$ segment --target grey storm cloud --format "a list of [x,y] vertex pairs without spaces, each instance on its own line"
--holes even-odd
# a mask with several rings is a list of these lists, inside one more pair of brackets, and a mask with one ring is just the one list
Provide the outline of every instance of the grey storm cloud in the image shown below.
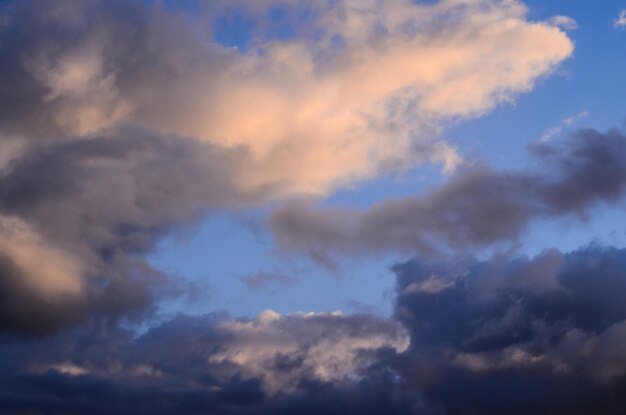
[[370,386],[357,387],[354,380],[363,375],[369,366],[379,364],[380,355],[405,350],[408,345],[407,333],[398,322],[366,315],[344,316],[325,313],[282,316],[268,310],[255,320],[233,320],[222,316],[180,317],[153,328],[137,338],[132,331],[94,325],[73,329],[37,342],[14,340],[3,343],[1,360],[4,369],[0,377],[0,413],[25,413],[30,412],[82,414],[92,413],[141,414],[190,413],[315,413],[342,407],[351,413],[359,409],[372,414],[389,407],[407,405],[395,403],[386,390],[377,388],[378,381],[372,380]]
[[395,317],[411,332],[411,347],[400,359],[406,381],[417,387],[431,399],[442,403],[446,414],[481,413],[582,414],[596,412],[619,414],[626,408],[626,402],[623,398],[626,385],[626,355],[623,351],[623,342],[626,335],[626,308],[622,300],[626,290],[626,252],[622,249],[592,246],[565,254],[555,251],[547,251],[533,258],[497,255],[488,260],[458,259],[427,261],[416,258],[393,267],[397,277],[397,299]]
[[226,315],[180,316],[140,334],[115,326],[91,324],[67,330],[37,341],[6,339],[1,346],[0,413],[185,413],[254,414],[258,413],[417,414],[431,415],[482,414],[586,414],[590,413],[621,414],[626,408],[626,353],[622,348],[626,335],[626,250],[592,246],[565,254],[554,250],[529,258],[501,254],[484,261],[471,258],[411,259],[392,268],[397,276],[395,312],[391,318],[364,315],[343,316],[333,313],[282,315],[268,310],[255,319],[233,319]]
[[[0,320],[0,329],[31,332],[44,332],[56,329],[66,320],[72,322],[86,318],[91,313],[118,316],[151,305],[152,290],[172,282],[145,262],[143,255],[152,250],[157,238],[177,227],[186,227],[212,210],[228,207],[232,208],[254,200],[256,195],[237,193],[229,181],[231,167],[244,155],[237,151],[228,151],[189,139],[164,137],[135,128],[122,128],[99,136],[40,146],[11,161],[2,171],[0,177],[0,213],[11,220],[29,224],[29,232],[37,235],[37,242],[22,236],[26,231],[17,230],[15,238],[9,240],[5,249],[10,249],[22,240],[24,247],[18,255],[35,245],[43,249],[62,249],[69,257],[66,262],[76,263],[76,281],[64,281],[65,275],[58,276],[58,285],[41,294],[41,284],[53,284],[57,276],[52,275],[46,281],[33,275],[30,288],[15,272],[38,272],[25,265],[16,267],[6,252],[0,277],[4,298]],[[62,288],[73,283],[81,287],[67,293]],[[30,318],[43,313],[44,319]],[[44,265],[48,258],[39,258]]]
[[430,254],[487,246],[506,241],[515,241],[527,228],[532,220],[540,218],[558,218],[571,215],[585,219],[596,205],[620,202],[626,187],[626,137],[621,130],[613,130],[603,133],[593,130],[580,130],[563,141],[533,143],[528,147],[534,161],[530,169],[518,171],[497,171],[485,166],[475,166],[463,168],[441,187],[431,190],[423,196],[414,196],[382,201],[365,210],[330,207],[317,207],[309,200],[294,200],[278,206],[271,214],[270,225],[278,244],[286,250],[294,250],[325,262],[331,262],[334,254],[363,255],[382,252],[395,252]]

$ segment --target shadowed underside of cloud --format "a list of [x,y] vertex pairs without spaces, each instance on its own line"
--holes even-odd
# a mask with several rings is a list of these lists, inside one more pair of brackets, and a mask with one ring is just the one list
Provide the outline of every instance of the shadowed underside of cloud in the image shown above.
[[378,363],[381,354],[394,354],[408,349],[408,334],[397,322],[364,315],[346,317],[330,313],[283,316],[268,310],[255,320],[230,320],[214,316],[176,318],[134,339],[132,333],[119,329],[78,329],[36,342],[8,342],[2,348],[3,373],[0,377],[0,413],[23,413],[27,411],[70,414],[227,413],[317,413],[342,407],[351,412],[364,409],[366,413],[376,413],[391,403],[386,390],[377,387],[387,381],[383,375],[358,385],[367,367]]
[[[3,297],[0,330],[30,333],[43,333],[53,331],[65,322],[82,321],[90,315],[117,317],[149,307],[154,293],[174,289],[176,283],[150,267],[141,256],[153,249],[156,239],[175,227],[185,226],[213,209],[236,206],[254,199],[255,195],[238,193],[230,183],[232,165],[245,155],[241,152],[216,148],[209,144],[181,138],[171,139],[133,128],[126,128],[93,137],[40,146],[11,161],[0,176],[0,202],[2,269],[0,276]],[[42,312],[45,318],[33,318]]]
[[593,130],[580,130],[562,142],[534,143],[529,148],[534,160],[532,169],[518,171],[495,171],[482,165],[462,169],[440,188],[433,189],[425,195],[383,201],[366,210],[316,207],[311,201],[297,200],[279,205],[271,214],[270,225],[278,243],[284,249],[299,252],[326,263],[331,263],[335,254],[362,255],[384,252],[404,252],[428,255],[443,252],[466,250],[516,240],[526,229],[532,220],[540,218],[559,218],[574,214],[584,219],[592,208],[600,204],[621,202],[626,186],[626,137],[622,131],[612,130],[603,134]]
[[497,256],[488,261],[460,260],[425,262],[415,259],[394,267],[398,277],[396,317],[411,333],[411,348],[401,358],[404,377],[433,401],[441,401],[447,413],[582,414],[596,412],[618,414],[626,410],[626,354],[623,347],[626,336],[626,307],[622,299],[626,293],[626,251],[612,248],[590,247],[566,254],[550,250],[532,259]]
[[219,316],[179,317],[134,338],[132,332],[109,326],[87,325],[35,342],[11,340],[1,346],[0,413],[103,414],[183,413],[252,414],[258,413],[401,414],[621,414],[626,408],[626,305],[626,251],[611,248],[591,247],[565,254],[550,250],[533,258],[514,258],[500,254],[489,260],[449,259],[433,262],[416,258],[393,267],[397,277],[397,302],[394,318],[386,319],[366,315],[344,316],[332,313],[282,315],[268,310],[255,319],[234,320]]

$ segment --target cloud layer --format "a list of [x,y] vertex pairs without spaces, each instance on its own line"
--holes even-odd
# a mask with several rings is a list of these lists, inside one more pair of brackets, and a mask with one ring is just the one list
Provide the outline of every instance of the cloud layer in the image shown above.
[[18,340],[5,341],[1,347],[3,372],[0,376],[0,413],[147,413],[199,413],[250,414],[254,413],[407,414],[526,413],[551,414],[622,413],[626,407],[626,355],[622,347],[626,333],[626,308],[622,299],[626,291],[626,251],[613,248],[591,247],[565,254],[552,250],[531,258],[497,255],[488,260],[449,258],[431,261],[415,258],[394,267],[397,278],[395,313],[391,319],[363,315],[345,316],[335,313],[283,315],[268,310],[255,319],[233,320],[226,316],[178,317],[135,338],[132,332],[112,326],[87,325],[37,342]]

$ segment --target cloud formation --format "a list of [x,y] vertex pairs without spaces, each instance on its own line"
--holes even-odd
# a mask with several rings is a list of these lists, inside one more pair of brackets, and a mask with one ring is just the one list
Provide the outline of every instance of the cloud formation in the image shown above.
[[[181,413],[188,414],[378,414],[625,413],[626,354],[620,351],[626,338],[626,253],[619,249],[591,247],[568,254],[550,250],[532,259],[498,255],[486,262],[456,254],[434,262],[423,257],[515,240],[534,218],[585,215],[597,204],[621,201],[626,181],[626,136],[620,131],[582,130],[565,141],[540,142],[530,147],[537,169],[497,172],[485,166],[463,167],[448,183],[426,195],[382,202],[368,210],[320,209],[305,201],[280,203],[270,219],[279,244],[328,262],[337,254],[357,255],[391,251],[423,255],[393,267],[397,280],[394,314],[388,319],[365,314],[305,313],[282,315],[269,310],[250,320],[223,316],[177,316],[138,334],[122,327],[127,320],[144,322],[162,298],[184,291],[178,281],[152,268],[144,259],[162,235],[191,225],[215,211],[263,206],[293,195],[322,196],[385,171],[436,161],[452,172],[461,156],[439,136],[447,122],[477,117],[529,90],[572,54],[574,44],[561,29],[574,29],[575,22],[561,15],[546,22],[529,21],[525,6],[516,0],[368,1],[224,0],[202,3],[194,16],[149,1],[62,0],[53,2],[11,1],[0,4],[0,151],[0,413],[103,414]],[[242,280],[252,288],[291,281],[283,275],[258,273]],[[229,26],[248,18],[250,30],[240,39],[228,39]]]
[[[231,320],[216,315],[200,317],[180,317],[155,328],[135,339],[132,332],[120,329],[76,329],[39,342],[16,341],[4,344],[2,362],[6,369],[0,377],[0,413],[11,412],[43,411],[47,413],[168,413],[182,411],[186,413],[271,413],[274,408],[284,412],[301,407],[300,401],[313,401],[310,395],[317,395],[327,402],[316,404],[332,408],[332,400],[326,393],[342,395],[342,389],[352,390],[369,366],[378,362],[380,353],[396,354],[408,348],[408,334],[397,322],[365,315],[343,316],[331,313],[282,315],[267,310],[257,318],[249,320]],[[83,398],[68,399],[67,393],[79,387],[85,394]],[[364,407],[371,398],[355,405]]]
[[626,406],[626,353],[622,352],[626,329],[626,307],[622,299],[626,291],[626,250],[591,246],[566,254],[551,250],[532,258],[499,255],[483,261],[470,258],[441,258],[435,261],[414,258],[393,267],[397,278],[395,311],[392,318],[326,313],[283,315],[267,310],[255,319],[234,319],[217,315],[175,318],[137,337],[130,331],[118,327],[89,325],[69,330],[36,342],[12,339],[0,345],[3,372],[0,376],[0,413],[158,413],[286,414],[290,413],[371,414],[388,413],[433,415],[523,413],[551,414],[622,413]]
[[[471,259],[449,259],[434,261],[413,260],[397,265],[394,269],[398,277],[396,318],[411,332],[411,349],[401,357],[404,376],[409,384],[422,386],[421,390],[432,400],[441,402],[447,414],[467,413],[494,414],[498,413],[581,414],[597,411],[618,414],[626,408],[626,401],[622,398],[626,385],[626,359],[621,347],[626,331],[626,309],[621,299],[626,291],[626,252],[615,248],[589,247],[567,254],[549,250],[533,258],[514,258],[500,254],[486,261]],[[438,290],[419,290],[414,288],[434,280],[440,281]]]
[[[454,149],[436,137],[444,119],[478,117],[500,103],[511,101],[517,94],[531,90],[537,78],[548,75],[573,51],[573,43],[552,23],[525,21],[526,8],[516,1],[448,1],[421,5],[407,0],[360,3],[350,2],[211,2],[204,12],[208,24],[236,9],[259,27],[239,49],[218,45],[199,16],[197,22],[159,6],[147,6],[145,2],[95,1],[80,3],[66,1],[34,6],[30,1],[4,6],[2,36],[13,41],[3,42],[0,59],[6,66],[2,95],[0,130],[9,138],[28,140],[92,134],[120,123],[138,123],[162,133],[190,136],[227,148],[244,147],[250,156],[239,168],[238,187],[252,191],[273,186],[282,192],[325,194],[336,187],[374,176],[379,169],[430,161],[441,162],[450,170],[460,160]],[[297,34],[284,40],[273,37],[268,14],[276,7],[286,8],[285,16],[309,15],[309,19],[282,22]]]
[[[160,293],[177,291],[176,282],[150,267],[143,258],[159,238],[176,228],[189,226],[216,209],[237,209],[262,205],[290,194],[327,194],[338,187],[374,176],[379,170],[407,166],[424,161],[436,161],[451,169],[459,159],[457,152],[437,136],[445,120],[476,117],[530,89],[538,78],[548,75],[573,52],[573,43],[552,23],[527,21],[525,7],[517,1],[446,1],[425,5],[403,0],[376,2],[210,2],[192,16],[155,3],[140,1],[60,1],[56,2],[10,1],[0,5],[0,64],[4,78],[0,86],[0,228],[1,283],[8,300],[0,312],[0,331],[41,335],[92,317],[113,320],[150,310]],[[220,24],[238,15],[252,20],[250,35],[234,47],[220,41]],[[280,31],[271,15],[278,6],[285,14]],[[45,257],[46,271],[37,266],[38,257]]]
[[[0,176],[0,209],[2,221],[1,251],[6,263],[0,275],[7,301],[3,302],[0,329],[39,333],[54,331],[64,322],[86,319],[89,315],[120,316],[150,305],[154,293],[172,282],[145,262],[143,256],[154,248],[157,238],[176,227],[188,225],[211,210],[250,202],[255,195],[237,193],[230,182],[229,173],[241,155],[237,150],[226,150],[193,140],[180,138],[172,139],[133,128],[125,128],[82,139],[37,146],[9,163]],[[44,323],[58,312],[66,315],[48,326]],[[36,319],[31,316],[44,313],[48,318]],[[72,309],[73,302],[81,307]],[[37,327],[27,327],[29,321]]]
[[523,171],[496,171],[481,165],[464,168],[443,185],[423,195],[382,201],[365,210],[316,207],[311,201],[299,199],[279,205],[271,214],[270,225],[278,243],[283,249],[296,251],[326,263],[332,262],[334,254],[361,255],[384,252],[422,253],[426,255],[488,246],[503,242],[515,241],[526,229],[531,221],[538,218],[558,218],[568,215],[586,216],[591,208],[603,203],[615,203],[620,201],[626,188],[626,137],[621,130],[611,130],[604,134],[594,130],[580,130],[562,141],[531,143],[529,150],[534,160],[533,167]]

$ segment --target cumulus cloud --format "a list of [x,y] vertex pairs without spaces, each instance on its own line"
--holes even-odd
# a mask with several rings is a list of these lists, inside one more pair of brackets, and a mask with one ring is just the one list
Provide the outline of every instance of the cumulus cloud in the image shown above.
[[[293,194],[323,195],[381,172],[433,160],[451,171],[461,159],[454,148],[439,138],[447,122],[477,117],[529,90],[572,54],[573,44],[560,28],[573,27],[564,16],[545,22],[528,21],[524,5],[513,0],[374,1],[219,1],[202,3],[195,17],[144,1],[63,0],[54,2],[11,1],[0,4],[0,150],[0,366],[0,413],[90,414],[94,413],[361,414],[551,413],[590,412],[588,401],[604,413],[621,413],[626,357],[616,349],[624,342],[624,251],[590,249],[565,255],[552,250],[532,259],[498,256],[488,261],[455,258],[442,264],[415,259],[393,267],[397,276],[396,305],[393,318],[333,313],[278,314],[270,310],[251,320],[217,316],[175,317],[139,335],[119,325],[121,318],[142,318],[156,306],[155,299],[181,289],[176,282],[149,266],[144,257],[160,237],[177,228],[190,226],[213,211],[256,207]],[[586,130],[563,142],[539,143],[531,148],[540,171],[498,172],[485,167],[468,168],[425,196],[384,202],[365,212],[337,209],[323,211],[303,202],[281,205],[271,216],[279,243],[324,259],[336,252],[358,254],[391,250],[430,253],[515,239],[534,217],[585,214],[594,204],[620,200],[626,180],[624,133]],[[220,26],[238,18],[254,21],[246,38],[230,44],[220,37]],[[288,280],[285,276],[259,273],[242,280],[252,287]],[[280,29],[272,16],[278,9],[285,16]],[[495,384],[505,393],[484,395]],[[35,341],[14,335],[48,335]]]
[[[553,23],[525,21],[526,8],[519,2],[487,0],[419,4],[406,0],[376,2],[212,2],[204,14],[209,23],[235,9],[258,24],[244,48],[228,48],[215,42],[201,20],[195,23],[185,16],[140,2],[63,2],[32,7],[30,2],[5,6],[8,24],[2,26],[3,36],[14,39],[0,50],[0,60],[6,63],[0,130],[10,137],[29,139],[90,134],[123,122],[137,122],[162,132],[191,136],[228,148],[245,147],[251,153],[236,184],[248,190],[277,185],[284,192],[326,193],[339,186],[375,175],[378,169],[413,164],[425,160],[441,162],[451,170],[460,159],[453,148],[436,138],[445,119],[475,117],[533,87],[537,78],[550,74],[556,65],[571,55],[574,44]],[[285,40],[273,38],[268,12],[277,6],[286,8],[285,16],[310,15],[309,20],[283,23],[300,32]]]
[[392,319],[365,315],[343,316],[337,313],[279,314],[269,310],[253,319],[234,319],[217,315],[193,317],[179,316],[139,336],[118,327],[91,325],[66,331],[37,342],[13,339],[0,345],[2,370],[0,377],[0,413],[36,411],[51,413],[206,413],[258,414],[271,413],[404,414],[527,413],[550,414],[621,413],[626,406],[626,353],[622,352],[626,329],[626,307],[622,299],[626,291],[626,251],[613,248],[589,247],[565,254],[552,249],[532,258],[499,254],[485,261],[472,258],[443,258],[433,261],[416,258],[396,265],[396,306]]
[[[258,206],[290,194],[327,194],[338,187],[374,176],[382,169],[400,168],[424,161],[442,162],[447,170],[456,166],[460,155],[437,136],[447,120],[476,117],[532,88],[538,78],[548,75],[573,52],[572,41],[553,23],[527,21],[525,7],[517,1],[446,1],[424,5],[405,0],[363,3],[310,1],[210,2],[193,16],[148,1],[79,1],[63,0],[58,2],[4,1],[0,7],[0,65],[3,69],[0,97],[0,147],[3,151],[0,179],[0,213],[3,223],[0,242],[7,268],[0,276],[10,298],[0,317],[0,330],[43,333],[92,316],[116,318],[151,308],[156,292],[172,282],[147,264],[142,257],[152,249],[157,238],[178,227],[189,225],[215,210]],[[220,23],[240,15],[252,21],[250,34],[235,47],[219,41]],[[26,329],[24,318],[35,312],[59,317]],[[292,34],[280,37],[271,14],[278,6],[284,13],[282,32]],[[76,307],[66,313],[52,312],[60,294]],[[37,269],[34,257],[47,257],[46,271]],[[23,276],[17,286],[11,282],[18,271]]]
[[[0,248],[8,267],[0,276],[7,299],[2,310],[0,329],[33,331],[21,326],[35,314],[55,315],[46,304],[62,309],[64,302],[70,299],[65,318],[72,322],[86,318],[90,313],[121,316],[128,312],[148,306],[154,290],[159,290],[165,282],[164,276],[149,266],[141,256],[153,249],[156,239],[175,227],[185,226],[211,210],[246,203],[257,196],[237,194],[229,180],[232,160],[245,156],[237,151],[217,148],[209,144],[182,138],[172,139],[133,128],[123,128],[98,136],[37,146],[9,163],[0,176],[0,210],[3,214]],[[31,319],[43,331],[55,330],[59,325],[44,326],[45,319]],[[72,300],[82,305],[80,310],[70,310]],[[36,308],[28,298],[29,292],[35,300]],[[17,279],[13,270],[19,270],[21,277]]]
[[[278,402],[289,407],[289,401],[315,392],[317,387],[322,391],[350,389],[359,383],[368,367],[378,362],[380,353],[398,354],[408,348],[408,334],[397,322],[365,315],[344,316],[334,313],[317,313],[285,315],[266,310],[257,319],[235,320],[217,316],[180,317],[152,329],[136,339],[133,333],[119,328],[102,330],[75,329],[38,342],[16,342],[3,345],[3,364],[9,370],[0,375],[1,407],[19,411],[36,410],[50,412],[57,410],[80,414],[97,409],[106,413],[166,413],[173,410],[189,413],[243,411],[252,404],[254,413],[271,413],[270,408]],[[74,389],[78,384],[84,385],[85,391],[93,389],[86,399],[66,400],[58,388]],[[10,398],[24,392],[24,388],[30,388],[28,401]],[[106,399],[109,393],[125,395],[124,399]],[[147,393],[158,399],[143,400]],[[95,390],[104,385],[103,396]],[[6,381],[12,379],[22,379],[12,384]],[[14,395],[4,394],[11,389]]]
[[414,196],[382,201],[366,210],[348,209],[336,207],[319,208],[307,199],[299,199],[279,205],[271,214],[270,223],[278,244],[284,249],[299,252],[326,263],[332,263],[334,254],[360,255],[383,252],[419,253],[428,255],[440,252],[459,251],[516,240],[535,218],[558,218],[567,215],[575,215],[584,218],[592,207],[602,203],[615,203],[621,201],[626,185],[626,153],[626,137],[622,131],[612,130],[603,134],[593,130],[581,130],[562,141],[534,143],[528,148],[535,161],[532,168],[519,171],[495,171],[482,165],[466,167],[439,188],[433,189],[423,196]]
[[[606,396],[601,412],[618,413],[626,404],[622,399],[609,397],[616,391],[623,391],[625,376],[624,355],[618,345],[625,333],[626,309],[620,299],[626,291],[626,251],[613,248],[589,247],[566,254],[555,251],[547,251],[533,258],[517,258],[502,254],[485,261],[458,258],[433,261],[415,259],[397,265],[394,269],[398,277],[396,318],[411,332],[411,347],[402,360],[407,368],[403,373],[412,382],[421,384],[432,393],[431,399],[440,400],[448,413],[474,413],[488,414],[511,410],[527,413],[587,413],[592,410],[591,404],[598,397]],[[436,292],[425,292],[409,288],[431,280],[434,275],[455,283],[446,289]],[[478,391],[493,391],[495,387],[506,398],[500,399]],[[519,398],[510,398],[519,393]]]
[[367,316],[357,316],[345,318],[338,314],[311,313],[293,316],[283,316],[272,311],[265,311],[257,320],[248,322],[232,321],[223,323],[220,328],[230,340],[222,350],[209,357],[211,363],[234,363],[242,367],[244,375],[261,378],[268,393],[291,392],[303,380],[308,377],[323,382],[338,382],[351,375],[358,376],[359,368],[367,366],[368,360],[366,352],[385,348],[400,352],[407,350],[409,341],[407,334],[398,326],[389,321],[380,320]]

